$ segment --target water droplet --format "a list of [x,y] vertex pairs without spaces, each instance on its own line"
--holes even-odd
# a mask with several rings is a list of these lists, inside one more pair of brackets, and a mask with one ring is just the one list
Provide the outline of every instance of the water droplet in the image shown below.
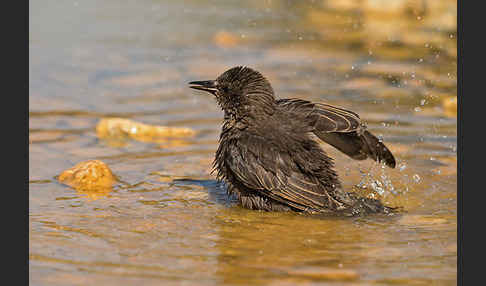
[[421,58],[417,61],[421,63],[422,61],[423,63],[423,59]]
[[412,178],[413,178],[413,180],[417,183],[419,183],[421,179],[419,175],[418,174],[414,174]]
[[422,109],[419,107],[415,107],[414,110],[416,112],[420,112]]
[[400,172],[404,171],[407,167],[405,163],[401,163],[399,166],[399,170]]
[[425,98],[424,100],[423,98],[420,102],[420,105],[423,106],[424,106],[424,105],[426,102]]
[[385,191],[381,182],[377,180],[374,180],[371,184],[372,187],[378,194],[383,195]]

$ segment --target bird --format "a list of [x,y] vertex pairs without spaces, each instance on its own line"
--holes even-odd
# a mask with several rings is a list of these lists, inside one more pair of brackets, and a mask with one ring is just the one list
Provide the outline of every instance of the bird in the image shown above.
[[270,83],[260,72],[245,66],[237,66],[227,70],[214,80],[194,81],[189,82],[190,88],[212,94],[224,113],[222,128],[219,138],[219,145],[214,158],[213,167],[217,180],[224,182],[229,195],[235,195],[241,206],[248,209],[264,211],[291,211],[305,213],[341,214],[352,216],[380,213],[392,214],[396,208],[386,206],[379,200],[361,196],[354,192],[345,192],[334,168],[334,162],[321,146],[322,141],[334,147],[351,158],[357,160],[372,159],[394,169],[396,162],[394,156],[381,140],[369,132],[357,113],[339,107],[297,98],[278,99]]

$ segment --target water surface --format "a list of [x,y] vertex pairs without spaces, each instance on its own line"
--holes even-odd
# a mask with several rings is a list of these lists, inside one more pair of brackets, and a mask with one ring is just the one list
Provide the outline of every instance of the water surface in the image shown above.
[[[443,100],[456,96],[456,1],[444,1],[337,1],[30,1],[29,66],[29,278],[32,285],[250,285],[455,285],[457,280],[456,117],[444,108]],[[188,81],[212,79],[234,65],[247,65],[260,71],[270,80],[278,98],[297,97],[337,105],[358,112],[372,132],[382,137],[397,159],[397,169],[389,169],[370,161],[353,161],[327,145],[322,146],[333,157],[345,188],[378,198],[390,205],[403,207],[404,213],[394,217],[329,218],[287,213],[267,213],[242,209],[226,196],[224,187],[210,173],[223,115],[212,98],[187,88]],[[99,119],[113,116],[126,118],[150,124],[190,127],[199,132],[195,137],[151,143],[128,140],[115,143],[97,138],[95,127]],[[92,159],[104,161],[122,181],[109,192],[81,192],[57,183],[55,177],[78,162]]]

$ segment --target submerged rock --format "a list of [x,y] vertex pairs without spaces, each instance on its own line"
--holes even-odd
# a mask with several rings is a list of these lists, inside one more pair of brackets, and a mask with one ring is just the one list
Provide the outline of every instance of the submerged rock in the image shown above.
[[71,168],[64,171],[59,175],[58,180],[59,182],[70,186],[79,191],[86,192],[109,192],[116,181],[116,179],[109,167],[104,162],[97,160],[87,160],[89,161],[84,161],[77,164]]
[[196,132],[190,128],[180,127],[172,127],[144,124],[129,119],[119,118],[103,118],[98,123],[96,127],[96,131],[99,138],[114,139],[122,139],[128,137],[139,141],[148,142],[155,142],[168,137],[177,137],[177,138],[193,136]]

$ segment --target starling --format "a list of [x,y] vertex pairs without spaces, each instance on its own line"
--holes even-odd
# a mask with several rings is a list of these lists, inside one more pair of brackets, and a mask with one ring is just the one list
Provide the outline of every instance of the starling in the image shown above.
[[343,190],[332,160],[320,146],[317,138],[333,146],[353,159],[362,160],[369,158],[384,163],[391,168],[395,168],[395,160],[391,152],[381,141],[368,131],[357,113],[345,109],[322,103],[315,103],[298,98],[276,99],[273,89],[268,80],[260,73],[248,67],[237,66],[226,71],[215,80],[189,82],[191,88],[207,92],[215,96],[217,102],[224,112],[224,120],[213,167],[218,179],[225,182],[230,195],[234,194],[242,206],[249,209],[271,211],[292,211],[312,213],[340,213],[348,215],[361,215],[373,213],[390,213],[393,209],[382,204],[379,200],[363,197],[353,192],[347,192]]

